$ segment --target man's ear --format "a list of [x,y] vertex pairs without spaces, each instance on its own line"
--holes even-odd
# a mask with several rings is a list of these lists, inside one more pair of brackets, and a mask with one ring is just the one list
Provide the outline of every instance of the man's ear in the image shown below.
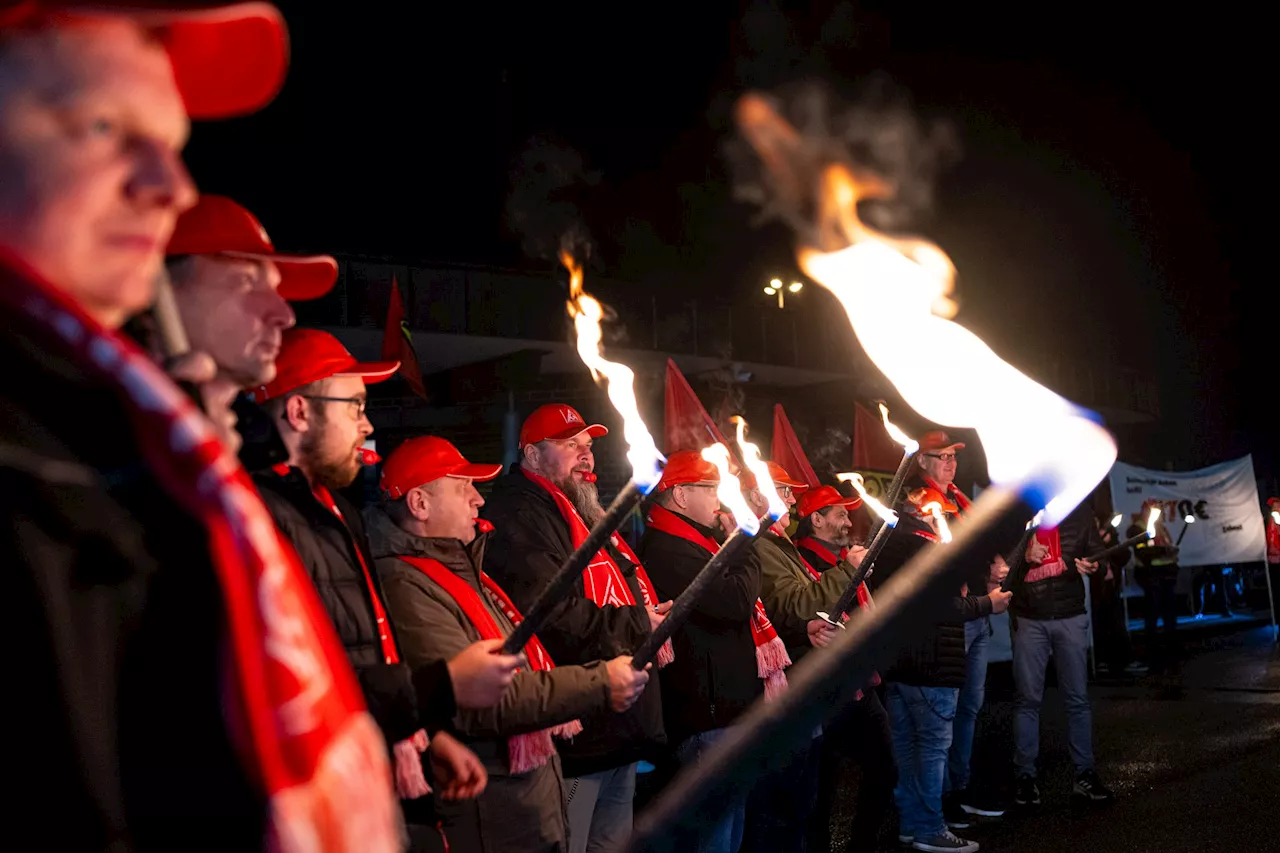
[[300,395],[295,394],[286,398],[284,408],[284,419],[295,432],[304,432],[308,430],[311,422],[310,411],[307,400]]
[[424,522],[429,520],[430,512],[430,501],[428,496],[424,489],[420,488],[414,488],[407,493],[405,498],[407,507],[414,518]]
[[535,444],[529,444],[524,446],[521,450],[522,457],[525,462],[529,464],[529,467],[536,467],[538,460],[538,451]]

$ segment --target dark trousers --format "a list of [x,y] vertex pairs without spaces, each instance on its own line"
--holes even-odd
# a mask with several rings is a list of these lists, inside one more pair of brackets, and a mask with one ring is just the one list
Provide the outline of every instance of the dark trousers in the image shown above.
[[1099,662],[1107,664],[1113,672],[1122,671],[1133,659],[1127,623],[1124,614],[1124,605],[1120,595],[1118,578],[1112,581],[1094,581],[1097,585],[1097,591],[1092,600],[1096,651]]
[[[1178,606],[1176,594],[1176,574],[1148,580],[1142,585],[1147,598],[1145,621],[1148,664],[1155,670],[1173,666],[1178,656],[1178,644],[1176,632]],[[1157,637],[1157,621],[1162,623],[1161,633]]]
[[857,765],[861,772],[854,816],[849,829],[849,840],[846,849],[850,853],[876,850],[880,834],[890,809],[897,780],[887,713],[876,692],[869,690],[863,699],[849,705],[841,717],[825,727],[824,736],[819,743],[818,797],[810,823],[808,849],[812,853],[829,853],[832,847],[832,812],[840,793],[840,784],[848,764]]
[[746,823],[740,853],[804,853],[808,850],[806,831],[816,802],[819,777],[818,759],[821,752],[822,738],[816,738],[786,758],[785,764],[760,779],[753,788],[748,798]]

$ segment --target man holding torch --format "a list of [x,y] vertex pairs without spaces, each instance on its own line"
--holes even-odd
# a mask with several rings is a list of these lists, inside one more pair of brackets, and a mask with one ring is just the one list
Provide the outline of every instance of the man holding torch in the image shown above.
[[[877,850],[881,831],[889,812],[897,779],[887,714],[876,691],[866,690],[825,726],[819,748],[818,797],[810,823],[809,849],[829,850],[831,841],[830,824],[843,761],[855,761],[861,769],[858,797],[849,833],[849,849],[854,853]],[[853,525],[848,513],[862,506],[860,497],[846,497],[831,485],[805,491],[797,500],[799,519],[794,547],[804,564],[805,574],[782,582],[772,581],[765,563],[765,601],[774,598],[769,589],[785,584],[794,586],[798,593],[805,588],[800,584],[815,572],[821,579],[808,585],[812,592],[823,590],[829,576],[841,579],[833,587],[827,588],[816,609],[829,612],[844,591],[866,550],[853,544]],[[862,586],[858,595],[859,613],[870,606],[870,596]],[[784,619],[780,600],[773,606],[779,620]]]
[[[593,442],[609,434],[606,426],[587,423],[573,407],[555,402],[536,409],[520,427],[520,463],[498,480],[485,508],[485,517],[496,529],[486,549],[484,569],[511,597],[516,607],[525,612],[604,513],[595,484]],[[582,719],[583,732],[559,747],[565,776],[571,851],[610,853],[624,847],[631,832],[637,762],[666,742],[659,685],[653,683],[623,715],[608,713]],[[557,665],[580,665],[634,653],[662,620],[671,603],[660,603],[641,562],[617,536],[598,553],[536,633]],[[660,667],[669,658],[659,654]]]
[[1096,573],[1099,564],[1082,558],[1104,548],[1087,504],[1081,504],[1055,528],[1038,528],[1026,549],[1027,573],[1013,584],[1011,609],[1013,668],[1016,695],[1014,722],[1014,767],[1017,777],[1014,800],[1020,805],[1040,804],[1040,794],[1036,781],[1036,760],[1038,756],[1040,709],[1044,692],[1045,673],[1050,655],[1055,659],[1058,682],[1067,710],[1070,754],[1077,773],[1072,794],[1095,802],[1109,800],[1113,796],[1094,770],[1091,711],[1088,693],[1088,622],[1083,575]]
[[[697,598],[692,614],[674,635],[675,659],[662,673],[664,718],[677,760],[683,765],[693,764],[764,691],[756,648],[777,638],[771,626],[756,619],[761,584],[759,559],[753,548],[744,548],[726,571]],[[638,550],[652,574],[656,588],[664,597],[678,598],[718,549],[717,528],[719,469],[696,451],[677,451],[670,456],[657,487],[645,534]],[[686,849],[699,853],[737,853],[742,842],[747,800],[742,798],[730,803],[725,814],[706,817],[696,839],[690,839]]]
[[[521,616],[504,591],[481,569],[491,526],[476,517],[484,501],[472,483],[496,478],[502,466],[469,463],[446,439],[426,435],[401,444],[384,462],[381,479],[384,504],[366,509],[371,546],[406,662],[419,667],[451,658],[478,641],[508,636]],[[446,790],[435,809],[455,853],[502,853],[509,850],[560,853],[569,849],[562,791],[564,782],[551,736],[564,740],[582,732],[579,718],[625,712],[642,693],[650,673],[634,669],[629,656],[581,665],[557,666],[535,635],[524,648],[530,665],[518,672],[498,703],[485,709],[459,710],[454,719],[455,732],[482,758],[490,783],[476,801],[460,802]],[[415,808],[406,808],[412,829],[430,834],[432,827],[414,826]]]

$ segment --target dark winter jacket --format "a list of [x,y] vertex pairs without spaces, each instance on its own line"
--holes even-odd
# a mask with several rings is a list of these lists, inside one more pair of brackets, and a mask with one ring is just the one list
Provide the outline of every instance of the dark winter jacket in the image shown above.
[[[942,687],[961,687],[965,681],[966,657],[964,622],[991,615],[991,600],[985,595],[957,595],[948,600],[942,619],[935,623],[916,626],[905,636],[896,663],[886,672],[886,680],[917,686]],[[903,512],[868,581],[868,585],[873,591],[884,584],[918,552],[929,547],[940,547],[919,534],[930,531],[926,524]]]
[[[225,675],[222,594],[208,554],[205,529],[159,484],[146,465],[116,390],[87,375],[77,362],[49,354],[43,331],[2,309],[4,333],[0,348],[6,374],[0,399],[0,557],[6,573],[7,631],[16,644],[5,671],[9,687],[6,810],[34,830],[40,849],[133,851],[192,849],[249,850],[263,847],[265,799],[231,745],[220,688]],[[8,287],[9,272],[0,267],[0,286]]]
[[[607,672],[598,661],[584,666],[559,665],[549,672],[521,671],[496,706],[478,710],[458,709],[453,728],[484,763],[490,782],[477,799],[455,802],[436,800],[434,813],[443,823],[452,848],[459,851],[567,851],[563,780],[558,759],[520,775],[510,773],[507,738],[577,719],[607,720],[610,694]],[[490,601],[480,585],[479,568],[483,563],[487,534],[480,534],[466,547],[458,539],[420,538],[403,531],[378,507],[365,510],[371,546],[407,663],[424,665],[449,659],[482,637],[460,604],[421,570],[402,560],[402,555],[435,559],[471,586],[504,635],[514,630],[506,615]]]
[[[712,582],[698,599],[691,616],[672,636],[676,660],[661,671],[665,721],[671,744],[676,745],[691,736],[729,725],[763,693],[763,683],[759,676],[750,620],[760,594],[761,574],[759,559],[754,549],[747,546],[718,582]],[[662,600],[678,598],[711,556],[702,546],[651,527],[646,532],[637,551]],[[715,538],[713,530],[680,516],[706,537]]]
[[332,494],[342,520],[319,502],[299,468],[290,468],[283,474],[277,469],[253,475],[265,503],[283,534],[292,542],[332,621],[358,677],[369,709],[388,741],[393,743],[410,736],[423,726],[430,732],[446,726],[455,709],[451,684],[444,662],[411,670],[405,663],[387,664],[384,660],[369,587],[360,559],[368,566],[377,596],[386,602],[374,570],[359,512],[338,493]]
[[[484,568],[523,611],[528,609],[574,548],[570,532],[552,497],[516,468],[497,480],[481,514],[496,527],[485,550]],[[537,635],[557,665],[584,664],[634,652],[651,632],[633,564],[611,549],[612,555],[626,579],[636,605],[599,607],[586,597],[581,579],[577,580],[572,593],[565,596]],[[634,705],[626,713],[582,720],[584,731],[570,742],[558,744],[566,777],[573,777],[619,767],[647,757],[667,742],[662,719],[661,687],[653,678]]]
[[1075,566],[1074,560],[1102,550],[1103,544],[1089,509],[1083,505],[1076,508],[1057,528],[1066,570],[1060,574],[1031,583],[1020,581],[1012,585],[1013,596],[1009,611],[1014,617],[1041,620],[1051,620],[1074,617],[1086,613],[1084,583]]

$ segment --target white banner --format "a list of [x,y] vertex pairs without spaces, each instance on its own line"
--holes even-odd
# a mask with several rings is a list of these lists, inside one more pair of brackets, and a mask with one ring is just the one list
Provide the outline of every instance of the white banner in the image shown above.
[[[1152,499],[1160,501],[1166,526],[1176,541],[1181,536],[1179,562],[1182,566],[1200,566],[1265,560],[1265,528],[1251,455],[1199,470],[1184,472],[1157,471],[1116,462],[1109,475],[1114,512],[1124,514],[1119,531],[1122,538],[1132,522],[1132,515],[1139,512],[1144,501]],[[1189,526],[1184,519],[1188,514],[1196,518]]]

